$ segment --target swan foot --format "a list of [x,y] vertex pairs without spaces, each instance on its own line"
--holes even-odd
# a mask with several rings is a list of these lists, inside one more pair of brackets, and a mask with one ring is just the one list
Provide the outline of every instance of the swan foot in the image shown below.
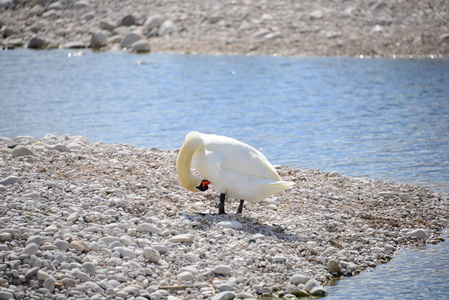
[[244,205],[244,200],[242,200],[244,199],[240,200],[240,202],[237,212],[238,214],[242,214]]
[[221,193],[220,196],[219,210],[219,214],[225,214],[225,193]]

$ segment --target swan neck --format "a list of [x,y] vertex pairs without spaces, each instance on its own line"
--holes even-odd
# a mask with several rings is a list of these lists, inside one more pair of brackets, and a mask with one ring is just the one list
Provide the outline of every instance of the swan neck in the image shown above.
[[198,192],[200,191],[195,187],[200,185],[201,179],[193,175],[190,168],[192,161],[192,159],[196,152],[202,145],[199,140],[195,139],[190,139],[186,138],[186,140],[182,146],[179,152],[177,160],[177,168],[178,176],[183,187],[190,191],[194,192]]

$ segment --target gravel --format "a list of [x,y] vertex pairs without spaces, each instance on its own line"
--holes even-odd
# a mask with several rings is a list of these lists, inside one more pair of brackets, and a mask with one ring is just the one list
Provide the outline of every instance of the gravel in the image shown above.
[[[227,299],[265,296],[326,295],[326,285],[336,276],[350,276],[389,261],[398,248],[439,242],[442,229],[448,224],[449,210],[446,196],[415,186],[377,181],[367,178],[350,178],[334,172],[296,169],[285,166],[276,167],[283,179],[295,181],[294,187],[263,202],[246,205],[243,215],[232,213],[216,215],[219,196],[212,187],[205,193],[192,193],[184,190],[178,181],[175,165],[177,151],[139,148],[124,144],[91,143],[85,137],[66,135],[58,137],[48,134],[39,139],[31,137],[0,138],[0,299],[166,299]],[[30,155],[12,156],[15,147],[28,148]],[[239,200],[228,201],[229,212],[237,210]],[[69,144],[79,145],[70,149]]]

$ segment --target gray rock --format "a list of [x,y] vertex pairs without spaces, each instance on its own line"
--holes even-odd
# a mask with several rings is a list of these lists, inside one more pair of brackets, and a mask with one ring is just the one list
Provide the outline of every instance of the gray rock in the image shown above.
[[40,236],[34,235],[36,236],[30,236],[27,240],[26,245],[33,244],[37,245],[38,247],[42,242],[42,237]]
[[63,48],[70,49],[85,49],[87,47],[85,43],[81,41],[71,41],[73,42],[69,42],[63,45]]
[[131,29],[129,27],[123,26],[119,26],[115,28],[114,29],[112,33],[114,35],[126,36],[127,34],[132,33]]
[[232,272],[232,268],[230,266],[226,265],[220,265],[216,267],[215,267],[213,271],[215,274],[224,275],[230,275]]
[[156,15],[149,17],[145,22],[143,28],[144,26],[144,33],[151,31],[153,29],[158,27],[163,23],[164,19],[162,16],[158,15]]
[[101,31],[97,31],[92,34],[90,44],[91,48],[95,49],[99,49],[108,45],[108,37]]
[[324,297],[327,295],[327,290],[325,289],[321,286],[316,286],[318,287],[314,287],[309,293],[311,296]]
[[127,34],[126,34],[122,40],[120,46],[123,48],[131,48],[133,43],[134,43],[139,40],[144,39],[144,36],[138,33],[132,32]]
[[311,278],[302,274],[294,274],[289,280],[290,283],[295,284],[306,284]]
[[161,231],[160,230],[156,225],[149,223],[141,223],[143,224],[139,224],[136,229],[139,232],[146,232],[160,234]]
[[145,39],[141,39],[143,40],[139,40],[133,43],[131,47],[133,52],[140,53],[147,53],[151,52],[151,48],[150,43]]
[[428,239],[430,236],[427,230],[425,229],[415,229],[417,230],[412,230],[406,233],[407,236],[413,238],[424,239]]
[[185,271],[178,274],[178,279],[182,281],[192,281],[194,280],[194,276],[191,272]]
[[236,221],[222,221],[218,223],[217,222],[217,226],[226,228],[230,228],[234,229],[239,230],[243,228],[243,226],[240,222]]
[[48,278],[52,278],[54,279],[53,277],[46,272],[42,270],[39,270],[36,275],[37,277],[37,279],[44,281]]
[[116,27],[111,21],[107,20],[102,20],[101,22],[100,20],[99,27],[100,29],[105,30],[113,31]]
[[30,155],[34,155],[32,151],[27,147],[25,146],[19,145],[14,148],[11,153],[12,157],[17,157]]
[[179,33],[179,29],[178,27],[173,21],[169,20],[165,20],[159,27],[158,31],[158,35],[161,36],[174,35]]
[[89,275],[94,276],[96,272],[96,268],[94,264],[90,262],[85,262],[84,264],[83,262],[82,269],[86,271]]
[[25,273],[25,278],[27,278],[28,279],[33,277],[36,276],[36,275],[40,268],[39,267],[35,267],[30,269]]
[[215,300],[227,300],[234,299],[235,295],[233,292],[228,291],[224,291],[217,294],[210,299]]
[[58,144],[56,145],[52,145],[47,147],[48,149],[53,150],[54,150],[62,152],[70,152],[70,150],[66,145],[62,144]]
[[75,2],[73,6],[76,9],[83,9],[89,6],[90,4],[90,2],[86,0],[78,0],[80,1]]
[[192,234],[179,234],[181,235],[177,235],[167,240],[169,242],[183,242],[192,243],[194,240],[194,235]]
[[328,271],[331,273],[339,273],[341,270],[341,268],[338,262],[332,259],[328,261]]
[[304,289],[308,292],[312,291],[313,289],[317,287],[321,287],[321,284],[316,280],[312,278],[308,281],[307,282],[305,285]]
[[127,27],[134,25],[136,25],[136,18],[132,15],[128,15],[124,17],[123,17],[120,23],[121,26],[129,26]]
[[12,6],[14,2],[12,1],[14,0],[0,0],[0,8],[4,8],[6,9]]
[[160,253],[152,248],[151,247],[147,247],[143,249],[143,254],[145,258],[146,259],[152,262],[157,263],[158,263],[161,258]]
[[7,185],[11,185],[15,183],[21,183],[21,180],[16,176],[10,176],[2,180],[0,180],[0,185],[7,186]]
[[13,292],[12,292],[1,290],[0,293],[0,300],[7,300],[14,299]]
[[55,278],[54,278],[50,276],[51,277],[46,278],[43,284],[43,287],[47,289],[51,292],[53,292],[55,288],[55,284],[56,282]]
[[319,10],[314,10],[316,11],[311,12],[309,16],[310,18],[310,20],[319,20],[323,18],[324,16],[324,15],[323,11]]
[[67,251],[65,250],[69,249],[70,245],[67,241],[63,240],[58,240],[54,242],[54,244],[57,248],[58,249],[62,251]]
[[23,249],[22,254],[36,255],[38,252],[38,246],[36,244],[32,243],[28,245]]

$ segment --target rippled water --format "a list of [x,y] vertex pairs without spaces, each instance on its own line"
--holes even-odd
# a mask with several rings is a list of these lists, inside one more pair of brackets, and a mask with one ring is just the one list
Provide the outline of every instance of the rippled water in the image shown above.
[[[30,135],[40,137],[47,133],[83,135],[95,142],[126,143],[146,147],[156,146],[162,149],[179,148],[187,131],[195,130],[232,136],[261,149],[273,163],[296,167],[338,171],[346,175],[361,176],[420,185],[445,193],[449,193],[449,60],[398,60],[388,59],[364,60],[353,58],[303,58],[299,57],[186,55],[153,53],[148,55],[133,55],[120,52],[94,53],[87,51],[84,55],[66,50],[46,51],[15,50],[0,52],[0,136]],[[408,299],[423,298],[432,299],[449,298],[448,285],[440,279],[449,277],[448,259],[449,246],[447,242],[439,245],[401,252],[390,263],[351,279],[344,279],[335,287],[330,288],[332,299]]]
[[[334,286],[328,287],[329,296],[325,299],[331,300],[342,299],[365,299],[363,300],[385,299],[449,299],[448,267],[449,257],[449,242],[447,239],[445,242],[434,245],[430,245],[424,248],[417,248],[400,251],[395,256],[389,263],[379,266],[371,272],[366,272],[352,278],[343,278]],[[446,237],[449,232],[446,232]]]
[[[449,60],[399,60],[387,59],[363,60],[352,58],[302,58],[298,57],[185,55],[165,54],[133,55],[119,52],[97,53],[87,52],[83,55],[64,50],[39,52],[28,50],[0,51],[0,135],[11,137],[18,135],[31,135],[39,137],[46,133],[83,135],[94,141],[120,142],[147,147],[156,146],[163,149],[179,148],[187,131],[195,130],[232,136],[261,149],[274,164],[286,164],[296,167],[338,171],[346,175],[359,176],[417,184],[445,192],[449,190]],[[139,59],[145,64],[135,64]]]

